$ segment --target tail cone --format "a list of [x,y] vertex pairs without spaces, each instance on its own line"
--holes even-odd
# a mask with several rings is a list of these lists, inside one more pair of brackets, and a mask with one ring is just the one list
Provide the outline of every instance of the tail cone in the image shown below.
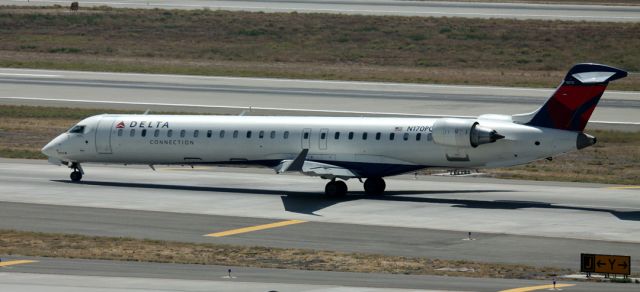
[[597,141],[597,139],[593,136],[583,133],[579,133],[577,137],[576,145],[577,149],[581,149],[594,145]]

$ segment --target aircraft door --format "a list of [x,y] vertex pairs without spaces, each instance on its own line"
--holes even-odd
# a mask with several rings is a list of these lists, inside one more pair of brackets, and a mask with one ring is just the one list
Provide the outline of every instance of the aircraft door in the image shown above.
[[112,154],[111,141],[111,137],[113,130],[113,124],[115,123],[115,119],[111,118],[102,118],[98,123],[97,128],[95,132],[95,138],[96,152],[100,154]]
[[310,149],[310,143],[311,133],[311,129],[309,128],[305,128],[302,132],[301,141],[302,149]]
[[320,130],[319,141],[319,149],[322,150],[327,150],[328,130],[329,132],[329,130],[325,128]]

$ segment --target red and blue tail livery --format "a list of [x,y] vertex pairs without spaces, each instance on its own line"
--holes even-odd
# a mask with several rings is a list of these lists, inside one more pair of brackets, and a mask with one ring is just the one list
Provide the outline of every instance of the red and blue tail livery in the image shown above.
[[627,72],[619,69],[604,65],[587,63],[575,65],[567,74],[561,84],[554,93],[540,109],[533,113],[531,119],[525,125],[575,131],[583,131],[591,115],[610,81],[616,80],[627,76]]

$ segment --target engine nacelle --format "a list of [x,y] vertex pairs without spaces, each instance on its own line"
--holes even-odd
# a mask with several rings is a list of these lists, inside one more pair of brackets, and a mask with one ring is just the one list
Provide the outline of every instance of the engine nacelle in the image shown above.
[[480,126],[478,122],[474,120],[451,118],[442,118],[435,121],[432,127],[432,132],[433,140],[436,144],[459,147],[477,147],[483,144],[492,143],[500,139],[504,138],[504,136],[499,134],[494,130]]

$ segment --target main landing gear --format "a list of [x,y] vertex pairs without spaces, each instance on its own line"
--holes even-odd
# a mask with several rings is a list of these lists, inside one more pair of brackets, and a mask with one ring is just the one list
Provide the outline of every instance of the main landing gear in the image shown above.
[[82,178],[83,174],[83,172],[82,168],[79,163],[75,162],[69,165],[69,168],[73,169],[73,170],[70,175],[70,177],[71,181],[75,182],[79,182]]
[[370,177],[365,180],[364,185],[364,189],[366,194],[371,195],[379,195],[383,194],[386,187],[386,185],[384,179],[380,177]]
[[[370,177],[365,180],[364,185],[364,190],[367,195],[381,195],[384,193],[386,186],[384,179],[380,177]],[[325,194],[329,197],[341,197],[345,196],[348,190],[345,182],[339,180],[333,179],[327,183],[325,189]]]
[[348,189],[346,183],[343,181],[333,179],[327,183],[325,187],[325,194],[329,197],[342,197],[346,195]]

